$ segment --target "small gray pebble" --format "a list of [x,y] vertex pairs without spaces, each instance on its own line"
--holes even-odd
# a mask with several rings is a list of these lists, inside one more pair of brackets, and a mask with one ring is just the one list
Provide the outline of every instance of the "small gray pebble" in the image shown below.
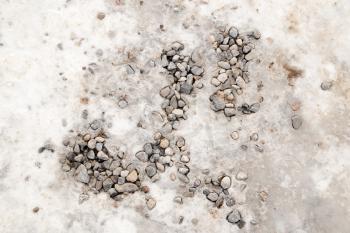
[[295,115],[291,117],[292,127],[297,130],[298,129],[302,126],[302,119],[299,115]]
[[241,216],[240,212],[236,209],[233,210],[228,214],[226,218],[228,222],[233,223],[231,224],[235,224],[237,223],[241,220]]

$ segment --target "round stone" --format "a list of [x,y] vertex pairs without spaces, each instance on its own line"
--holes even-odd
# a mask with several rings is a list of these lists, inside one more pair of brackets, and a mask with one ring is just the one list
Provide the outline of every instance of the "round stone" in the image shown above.
[[163,138],[160,142],[160,146],[161,148],[166,149],[169,145],[169,140],[165,138]]
[[231,178],[227,176],[224,176],[221,180],[220,184],[223,189],[227,189],[231,187]]

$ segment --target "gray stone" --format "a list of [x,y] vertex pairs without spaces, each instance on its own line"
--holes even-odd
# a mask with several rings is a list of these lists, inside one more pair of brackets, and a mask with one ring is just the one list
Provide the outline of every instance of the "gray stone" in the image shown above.
[[231,37],[236,38],[237,38],[238,34],[239,33],[237,28],[233,27],[232,26],[229,30],[229,32],[228,32]]
[[149,175],[150,179],[152,177],[157,173],[157,169],[153,166],[150,165],[146,167],[145,170],[145,171],[148,177]]
[[150,143],[146,143],[143,147],[144,152],[148,155],[151,155],[153,152],[152,144]]
[[191,69],[192,74],[196,75],[197,76],[201,75],[202,73],[203,75],[204,69],[202,68],[197,66],[193,66]]
[[118,102],[118,106],[123,109],[127,107],[128,106],[128,102],[125,100],[121,100]]
[[235,201],[233,197],[229,196],[228,195],[225,199],[226,203],[226,206],[231,207],[235,204]]
[[135,192],[139,189],[138,186],[133,183],[124,183],[126,184],[118,185],[120,184],[115,184],[115,188],[117,192],[121,193],[128,192],[128,193]]
[[180,85],[180,93],[190,94],[193,88],[194,87],[190,84],[186,82]]
[[76,178],[77,181],[87,184],[89,183],[90,178],[88,174],[88,172],[86,168],[82,163],[77,169],[75,172]]
[[136,158],[143,162],[147,162],[148,161],[148,157],[147,153],[143,151],[140,151],[136,153],[135,156]]
[[212,107],[214,111],[219,111],[224,109],[226,105],[223,99],[220,98],[216,96],[212,96],[211,99],[212,103]]
[[163,55],[161,59],[161,66],[163,67],[167,67],[169,63],[166,55]]
[[331,81],[324,81],[323,83],[322,81],[320,88],[321,86],[321,89],[325,91],[325,90],[329,90],[333,85],[333,82]]
[[117,183],[120,185],[124,184],[125,182],[125,177],[118,177]]
[[241,216],[240,212],[236,209],[233,210],[228,214],[226,218],[228,222],[233,223],[231,224],[235,224],[237,223],[241,220]]
[[259,103],[255,103],[251,105],[250,106],[249,108],[250,112],[254,113],[258,112],[260,108],[260,104]]
[[107,178],[107,179],[103,181],[103,188],[106,192],[107,191],[111,188],[112,188],[113,184],[113,181],[109,178]]
[[88,154],[87,152],[87,157],[90,159],[95,159],[95,152],[93,150],[89,150]]
[[298,129],[302,126],[302,120],[301,116],[297,115],[295,115],[291,117],[292,127],[297,130]]

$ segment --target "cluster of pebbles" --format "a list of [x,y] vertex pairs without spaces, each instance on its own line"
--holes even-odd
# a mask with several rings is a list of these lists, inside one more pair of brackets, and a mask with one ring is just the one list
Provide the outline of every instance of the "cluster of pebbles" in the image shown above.
[[186,111],[189,109],[188,102],[186,99],[186,95],[190,95],[195,87],[202,88],[203,84],[200,81],[205,70],[200,66],[196,64],[196,56],[187,56],[182,54],[182,50],[184,49],[184,45],[179,42],[173,42],[170,46],[164,49],[161,56],[161,64],[168,72],[167,78],[171,83],[160,90],[160,95],[165,99],[161,106],[166,113],[168,122],[171,124],[173,129],[178,129],[180,119],[187,119]]
[[135,157],[141,161],[147,164],[145,171],[148,177],[155,181],[159,179],[159,172],[161,173],[165,171],[166,167],[171,167],[175,165],[177,169],[178,173],[177,177],[181,182],[185,183],[189,183],[189,179],[187,175],[189,175],[190,169],[186,164],[190,162],[190,154],[186,146],[184,137],[173,137],[171,138],[163,136],[159,131],[154,134],[154,142],[144,144],[143,149],[135,154]]
[[243,103],[239,104],[237,100],[237,96],[242,94],[247,85],[250,81],[248,68],[254,57],[253,51],[255,47],[253,40],[259,39],[261,35],[258,31],[254,31],[242,34],[234,27],[222,27],[214,37],[213,47],[216,51],[218,60],[217,64],[218,70],[216,75],[211,80],[211,84],[219,88],[210,96],[211,108],[214,112],[223,111],[226,117],[232,117],[236,115],[240,112],[246,114],[256,113],[260,107],[260,103],[251,103],[253,104]]
[[[175,167],[177,172],[175,176],[172,172],[170,178],[173,182],[177,178],[189,191],[181,196],[175,196],[174,201],[179,204],[183,203],[183,197],[193,197],[196,192],[202,192],[208,200],[218,208],[223,207],[224,203],[231,209],[226,218],[228,222],[243,227],[244,223],[240,212],[235,207],[235,200],[229,190],[232,185],[232,177],[224,173],[217,176],[209,176],[210,171],[206,169],[202,171],[204,177],[190,180],[190,153],[184,137],[173,135],[173,130],[176,130],[181,119],[187,119],[186,111],[190,108],[185,96],[191,94],[194,88],[202,88],[201,79],[205,70],[197,64],[195,55],[189,56],[181,55],[185,45],[175,41],[167,48],[163,50],[161,57],[161,64],[168,72],[169,85],[160,90],[160,95],[165,99],[161,106],[167,116],[167,122],[163,125],[163,129],[153,134],[153,141],[144,144],[142,150],[138,151],[133,158],[129,158],[126,152],[115,146],[103,126],[102,122],[98,120],[93,121],[89,126],[78,132],[72,137],[66,139],[63,143],[66,148],[65,156],[61,161],[63,170],[72,174],[76,180],[85,184],[95,193],[106,192],[115,200],[119,201],[131,193],[141,191],[145,193],[149,193],[149,188],[141,183],[146,179],[156,183],[160,178],[160,174],[170,167]],[[248,43],[246,39],[231,28],[218,36],[217,45],[220,60],[219,64],[221,68],[219,72],[220,88],[211,98],[214,111],[224,110],[225,114],[231,116],[235,115],[234,93],[242,89],[236,88],[243,77],[247,77],[247,72],[236,64],[245,64],[248,60],[247,56],[253,47]],[[257,112],[258,107],[254,105],[241,106],[243,113]],[[151,211],[156,205],[156,199],[146,196],[146,205]],[[236,179],[243,181],[247,179],[246,174],[242,173],[236,175]],[[221,104],[221,93],[225,94],[223,99],[230,102]],[[168,127],[167,133],[160,133]],[[235,48],[238,54],[232,53]],[[256,38],[261,37],[254,34]],[[228,58],[231,62],[227,63]]]
[[102,192],[107,192],[114,200],[122,200],[128,193],[133,193],[139,190],[147,191],[147,187],[142,187],[141,182],[143,179],[142,172],[137,162],[130,160],[124,151],[120,150],[111,142],[102,126],[102,121],[96,120],[89,125],[89,128],[83,130],[76,135],[65,139],[63,143],[67,151],[66,155],[61,161],[63,170],[72,173],[76,180],[89,186],[90,190],[96,193]]

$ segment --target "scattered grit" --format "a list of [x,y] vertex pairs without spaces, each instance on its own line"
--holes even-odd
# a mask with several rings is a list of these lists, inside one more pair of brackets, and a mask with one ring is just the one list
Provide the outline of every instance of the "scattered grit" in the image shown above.
[[[227,174],[211,175],[208,169],[202,169],[202,177],[189,177],[191,156],[184,137],[174,135],[174,131],[178,128],[181,119],[188,119],[189,101],[185,98],[191,94],[194,88],[202,89],[203,85],[201,81],[205,70],[197,63],[198,59],[195,53],[190,56],[181,54],[185,46],[179,42],[175,42],[163,50],[160,61],[161,65],[168,71],[167,79],[169,84],[160,90],[159,94],[165,99],[161,106],[166,114],[167,118],[162,128],[154,134],[153,141],[145,144],[142,150],[138,151],[132,158],[114,144],[102,120],[95,120],[71,137],[65,139],[63,143],[67,150],[65,157],[61,161],[63,170],[70,173],[76,180],[85,184],[95,193],[106,192],[116,201],[121,201],[126,196],[139,191],[146,193],[150,192],[149,187],[142,184],[145,179],[149,179],[153,182],[160,180],[160,175],[168,168],[175,167],[177,172],[169,177],[174,181],[177,179],[189,189],[183,195],[175,196],[173,201],[179,204],[183,204],[183,197],[190,198],[197,193],[203,193],[208,200],[217,208],[221,208],[225,205],[231,209],[226,218],[229,223],[236,224],[241,228],[246,224],[239,210],[235,206],[235,199],[229,191],[232,184],[232,177]],[[221,88],[209,98],[212,102],[212,110],[217,111],[223,110],[226,116],[234,116],[236,111],[234,93],[242,89],[240,80],[248,77],[248,73],[245,69],[245,65],[249,58],[249,53],[254,47],[245,36],[239,34],[237,29],[232,27],[227,31],[223,31],[218,35],[217,51],[221,61],[217,64],[221,67],[217,79]],[[259,110],[259,102],[251,105],[243,105],[237,109],[245,114],[254,113]],[[156,207],[156,200],[148,195],[145,197],[147,208],[151,210]],[[244,182],[249,176],[241,171],[234,177],[239,181]],[[255,32],[247,36],[252,36],[256,39],[260,38],[260,33]],[[242,184],[241,189],[245,188],[247,184]],[[232,55],[232,50],[238,53]],[[255,141],[258,135],[253,135]],[[183,222],[183,215],[179,222]]]

